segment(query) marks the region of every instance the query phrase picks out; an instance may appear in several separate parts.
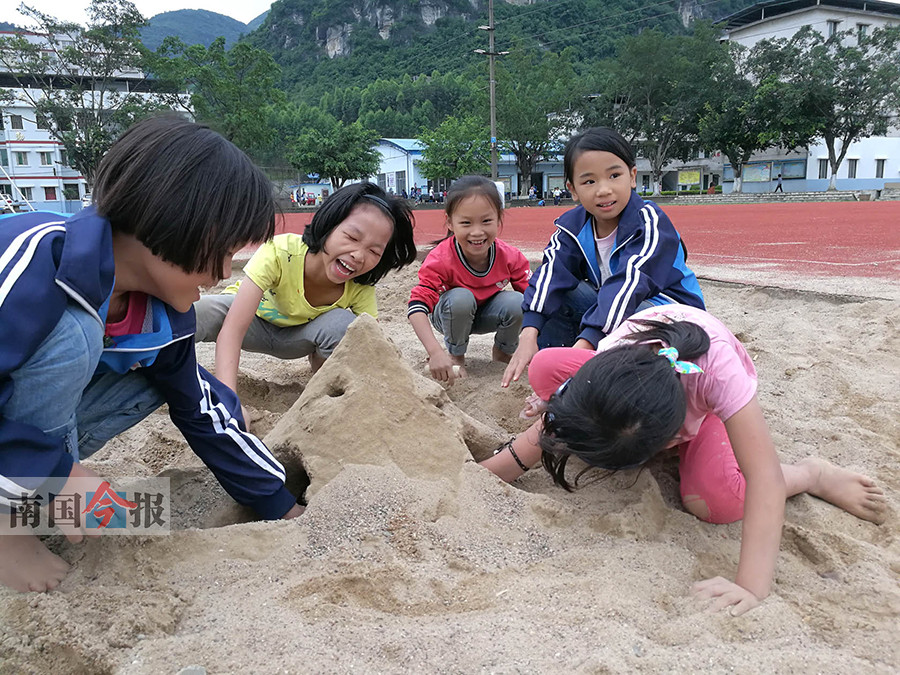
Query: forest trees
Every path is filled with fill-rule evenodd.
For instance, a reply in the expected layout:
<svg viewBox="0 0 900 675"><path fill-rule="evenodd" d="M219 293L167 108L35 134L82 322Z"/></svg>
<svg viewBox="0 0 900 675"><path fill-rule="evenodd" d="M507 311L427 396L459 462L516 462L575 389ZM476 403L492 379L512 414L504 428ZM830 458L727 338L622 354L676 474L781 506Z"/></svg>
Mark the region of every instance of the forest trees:
<svg viewBox="0 0 900 675"><path fill-rule="evenodd" d="M373 147L379 136L376 132L364 128L358 122L348 125L332 118L329 124L310 129L295 139L288 153L288 161L299 171L304 174L315 174L328 179L335 190L339 189L349 180L365 178L377 174L379 166L379 154Z"/></svg>
<svg viewBox="0 0 900 675"><path fill-rule="evenodd" d="M583 98L583 92L566 52L561 55L519 52L503 58L496 67L497 79L497 115L498 137L501 147L514 155L520 176L519 195L531 186L531 175L537 162L556 155L565 139L577 124L576 110Z"/></svg>
<svg viewBox="0 0 900 675"><path fill-rule="evenodd" d="M490 148L489 133L482 122L473 116L459 118L450 116L446 119L433 131L424 128L418 137L423 145L423 159L419 161L418 166L423 175L430 180L444 179L454 179L464 175L489 173L490 169Z"/></svg>

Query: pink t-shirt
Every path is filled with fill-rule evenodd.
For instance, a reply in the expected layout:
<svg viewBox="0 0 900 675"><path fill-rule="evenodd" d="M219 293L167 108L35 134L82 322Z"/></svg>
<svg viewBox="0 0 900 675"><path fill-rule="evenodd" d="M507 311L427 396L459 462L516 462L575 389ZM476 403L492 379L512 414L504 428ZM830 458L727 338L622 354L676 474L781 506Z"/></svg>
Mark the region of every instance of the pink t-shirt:
<svg viewBox="0 0 900 675"><path fill-rule="evenodd" d="M711 348L694 362L703 369L703 373L679 377L685 390L687 408L685 421L674 440L679 444L695 438L704 418L711 413L725 421L751 401L757 390L757 375L751 359L743 346L722 322L703 310L684 305L667 304L643 310L629 318L599 343L596 351L576 349L544 349L536 355L529 369L529 379L536 393L544 400L548 400L560 384L575 373L583 364L598 352L606 350L621 343L621 337L643 329L634 321L642 319L665 321L687 320L700 326L709 334Z"/></svg>

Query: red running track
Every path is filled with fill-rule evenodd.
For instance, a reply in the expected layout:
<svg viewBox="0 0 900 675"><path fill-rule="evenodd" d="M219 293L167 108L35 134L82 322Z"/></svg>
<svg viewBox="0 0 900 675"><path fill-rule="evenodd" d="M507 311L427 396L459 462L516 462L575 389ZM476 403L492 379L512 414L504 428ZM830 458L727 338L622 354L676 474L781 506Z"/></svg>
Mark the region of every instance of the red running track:
<svg viewBox="0 0 900 675"><path fill-rule="evenodd" d="M900 280L900 202L816 202L806 203L774 204L663 206L688 246L690 259L706 265L758 266L762 264L792 273L838 277L844 276L867 277ZM553 220L567 210L562 207L514 207L506 212L501 237L525 250L540 250L545 246L553 230ZM416 243L421 245L444 236L443 212L439 210L419 210L414 212L416 221ZM288 213L277 231L301 232L312 217L312 213Z"/></svg>

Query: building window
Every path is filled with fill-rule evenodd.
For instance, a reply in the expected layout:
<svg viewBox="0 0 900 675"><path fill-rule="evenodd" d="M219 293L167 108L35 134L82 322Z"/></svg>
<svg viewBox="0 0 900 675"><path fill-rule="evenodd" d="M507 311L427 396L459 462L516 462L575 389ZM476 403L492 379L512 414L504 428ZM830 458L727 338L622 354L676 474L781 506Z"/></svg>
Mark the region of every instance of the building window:
<svg viewBox="0 0 900 675"><path fill-rule="evenodd" d="M60 164L64 166L69 166L67 151L65 149L61 149L60 152Z"/></svg>
<svg viewBox="0 0 900 675"><path fill-rule="evenodd" d="M44 166L51 166L53 162L52 157L52 152L46 151L39 152L41 165Z"/></svg>
<svg viewBox="0 0 900 675"><path fill-rule="evenodd" d="M867 37L868 33L869 24L858 23L857 26L857 35L858 41L863 41Z"/></svg>
<svg viewBox="0 0 900 675"><path fill-rule="evenodd" d="M63 195L65 200L72 201L77 201L80 197L79 192L79 188L78 184L67 184L63 183Z"/></svg>
<svg viewBox="0 0 900 675"><path fill-rule="evenodd" d="M24 152L14 151L15 162L17 166L23 166L28 165L28 153Z"/></svg>
<svg viewBox="0 0 900 675"><path fill-rule="evenodd" d="M44 189L45 201L57 201L57 190L55 186L46 186L42 189Z"/></svg>
<svg viewBox="0 0 900 675"><path fill-rule="evenodd" d="M876 173L875 178L884 178L885 159L876 159Z"/></svg>
<svg viewBox="0 0 900 675"><path fill-rule="evenodd" d="M828 159L818 159L818 179L828 179Z"/></svg>
<svg viewBox="0 0 900 675"><path fill-rule="evenodd" d="M21 115L10 115L10 128L14 130L23 130L23 119Z"/></svg>
<svg viewBox="0 0 900 675"><path fill-rule="evenodd" d="M848 178L853 179L857 178L857 173L858 159L848 159Z"/></svg>
<svg viewBox="0 0 900 675"><path fill-rule="evenodd" d="M827 21L827 37L830 38L834 36L839 30L840 21L832 20Z"/></svg>
<svg viewBox="0 0 900 675"><path fill-rule="evenodd" d="M387 179L385 173L379 173L377 177L377 184L382 190L387 191Z"/></svg>
<svg viewBox="0 0 900 675"><path fill-rule="evenodd" d="M9 166L8 153L6 149L0 149L0 166Z"/></svg>
<svg viewBox="0 0 900 675"><path fill-rule="evenodd" d="M397 171L396 174L396 190L398 195L402 195L406 191L407 187L406 182L406 171Z"/></svg>
<svg viewBox="0 0 900 675"><path fill-rule="evenodd" d="M32 187L17 187L23 199L30 201L33 199Z"/></svg>

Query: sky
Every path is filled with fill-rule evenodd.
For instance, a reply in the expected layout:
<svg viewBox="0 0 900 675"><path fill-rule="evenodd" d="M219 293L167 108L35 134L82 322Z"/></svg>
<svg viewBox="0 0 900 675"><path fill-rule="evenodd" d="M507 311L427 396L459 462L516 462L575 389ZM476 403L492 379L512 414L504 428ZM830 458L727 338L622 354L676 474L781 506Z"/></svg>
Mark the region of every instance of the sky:
<svg viewBox="0 0 900 675"><path fill-rule="evenodd" d="M232 17L243 23L247 23L269 8L274 0L132 0L142 14L147 18L163 12L181 9L203 9ZM89 0L27 0L27 4L46 14L62 19L85 24L87 20L86 9L90 4ZM0 0L0 5L4 6L3 20L26 27L27 22L24 16L14 10L20 5L19 0ZM14 11L6 11L7 6Z"/></svg>

